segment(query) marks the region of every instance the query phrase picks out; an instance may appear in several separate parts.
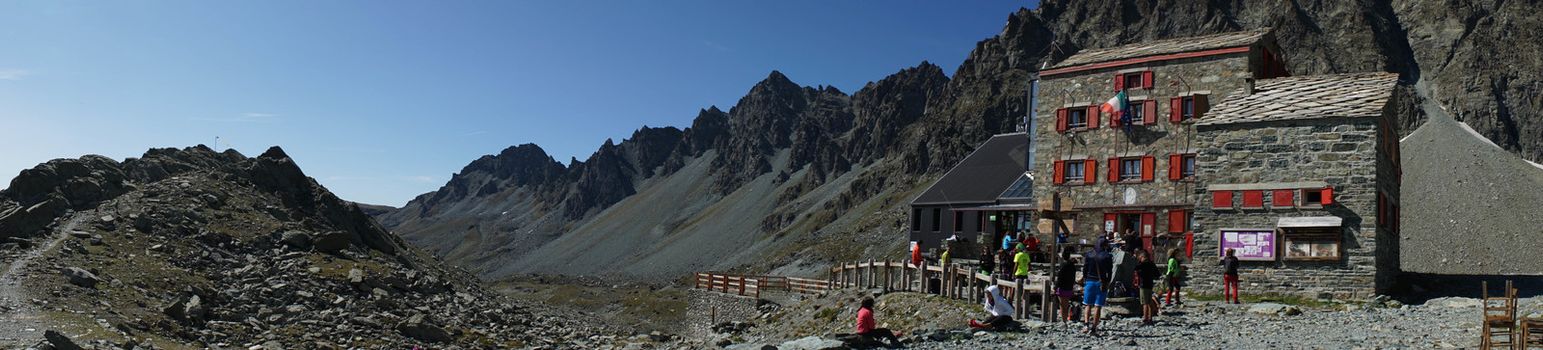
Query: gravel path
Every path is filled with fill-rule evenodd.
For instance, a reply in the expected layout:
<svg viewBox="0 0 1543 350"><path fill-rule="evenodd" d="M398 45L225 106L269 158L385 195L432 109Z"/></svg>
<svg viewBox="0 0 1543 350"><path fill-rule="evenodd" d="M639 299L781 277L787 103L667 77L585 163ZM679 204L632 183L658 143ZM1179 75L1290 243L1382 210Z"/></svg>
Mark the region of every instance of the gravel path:
<svg viewBox="0 0 1543 350"><path fill-rule="evenodd" d="M1079 333L1080 324L1047 324L1022 333L977 333L966 335L954 333L956 339L914 343L913 349L1001 348L1049 348L1072 349L1095 348L1206 349L1276 348L1281 349L1416 349L1471 348L1478 344L1479 310L1472 299L1439 300L1420 306L1344 311L1313 309L1302 310L1302 314L1291 316L1254 314L1248 311L1251 305L1233 305L1202 303L1167 311L1154 326L1141 326L1138 318L1110 319L1102 323L1105 333L1099 336L1087 336Z"/></svg>
<svg viewBox="0 0 1543 350"><path fill-rule="evenodd" d="M0 275L0 347L13 348L30 345L37 340L41 339L46 327L41 316L29 300L23 285L24 280L31 277L30 265L48 251L53 249L60 243L65 240L78 224L94 216L91 211L77 213L60 228L54 231L54 236L46 243L21 254L6 266L3 275Z"/></svg>
<svg viewBox="0 0 1543 350"><path fill-rule="evenodd" d="M1108 317L1102 322L1103 334L1092 336L1080 334L1081 323L1056 323L1024 322L1025 331L993 333L971 331L963 322L970 317L982 317L980 306L911 293L890 293L879 296L875 314L879 325L902 334L910 349L1089 349L1099 348L1194 349L1440 349L1477 347L1480 330L1480 310L1477 298L1437 298L1420 305L1403 305L1393 301L1337 304L1315 307L1300 307L1275 304L1249 304L1237 305L1195 301L1163 310L1155 325L1142 326L1137 318ZM693 347L708 348L759 349L766 344L786 349L804 346L827 347L836 333L850 332L855 312L850 306L863 293L851 292L811 298L749 321L758 325L743 333L711 335L686 342ZM1543 317L1543 297L1520 299L1519 314Z"/></svg>

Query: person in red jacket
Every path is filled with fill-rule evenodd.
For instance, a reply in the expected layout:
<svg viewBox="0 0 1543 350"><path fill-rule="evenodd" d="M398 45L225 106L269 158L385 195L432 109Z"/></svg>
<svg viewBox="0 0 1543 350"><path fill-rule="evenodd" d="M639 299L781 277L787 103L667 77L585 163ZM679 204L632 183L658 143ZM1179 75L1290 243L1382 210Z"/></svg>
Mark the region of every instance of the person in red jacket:
<svg viewBox="0 0 1543 350"><path fill-rule="evenodd" d="M874 318L872 309L875 301L870 297L862 299L857 315L857 320L856 335L862 337L865 342L880 343L887 340L892 347L899 346L902 344L897 336L890 330L886 328L875 328L876 323Z"/></svg>

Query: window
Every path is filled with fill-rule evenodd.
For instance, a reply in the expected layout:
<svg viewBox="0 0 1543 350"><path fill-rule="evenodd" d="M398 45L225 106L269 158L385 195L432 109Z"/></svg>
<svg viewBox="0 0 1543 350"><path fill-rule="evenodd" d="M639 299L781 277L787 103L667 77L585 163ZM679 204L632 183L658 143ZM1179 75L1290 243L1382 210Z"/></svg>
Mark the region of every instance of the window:
<svg viewBox="0 0 1543 350"><path fill-rule="evenodd" d="M1194 97L1192 96L1181 97L1181 106L1180 121L1185 120L1192 119L1194 116Z"/></svg>
<svg viewBox="0 0 1543 350"><path fill-rule="evenodd" d="M1271 206L1274 208L1289 208L1295 206L1294 195L1295 191L1291 190L1274 190L1272 193Z"/></svg>
<svg viewBox="0 0 1543 350"><path fill-rule="evenodd" d="M1234 195L1232 191L1214 191L1212 194L1213 206L1212 204L1213 209L1232 209L1234 205L1233 200Z"/></svg>
<svg viewBox="0 0 1543 350"><path fill-rule="evenodd" d="M1261 209L1264 207L1263 202L1263 190L1249 190L1247 191L1243 191L1243 202L1242 207L1245 209Z"/></svg>
<svg viewBox="0 0 1543 350"><path fill-rule="evenodd" d="M1124 158L1120 160L1119 181L1138 181L1142 179L1142 162L1141 158Z"/></svg>
<svg viewBox="0 0 1543 350"><path fill-rule="evenodd" d="M935 232L940 231L941 215L941 210L936 208L932 210L932 219L931 230Z"/></svg>
<svg viewBox="0 0 1543 350"><path fill-rule="evenodd" d="M1341 254L1342 229L1338 227L1302 227L1298 228L1283 228L1285 260L1327 261L1340 260Z"/></svg>
<svg viewBox="0 0 1543 350"><path fill-rule="evenodd" d="M1192 178L1195 176L1195 172L1196 158L1194 154L1187 154L1182 156L1182 160L1181 171L1182 178Z"/></svg>
<svg viewBox="0 0 1543 350"><path fill-rule="evenodd" d="M1079 160L1075 160L1073 161L1067 161L1063 163L1065 168L1063 172L1066 180L1073 181L1083 181L1086 177L1086 162Z"/></svg>
<svg viewBox="0 0 1543 350"><path fill-rule="evenodd" d="M1147 101L1136 101L1130 101L1129 112L1131 113L1130 120L1133 125L1142 125L1146 119L1145 108Z"/></svg>
<svg viewBox="0 0 1543 350"><path fill-rule="evenodd" d="M1113 80L1114 90L1119 91L1129 89L1153 89L1153 73L1150 71L1140 71L1142 72L1123 73L1115 74Z"/></svg>
<svg viewBox="0 0 1543 350"><path fill-rule="evenodd" d="M1067 110L1067 128L1083 128L1088 127L1087 108L1072 108Z"/></svg>
<svg viewBox="0 0 1543 350"><path fill-rule="evenodd" d="M1169 159L1168 177L1172 181L1178 181L1193 178L1195 174L1195 154L1170 154Z"/></svg>
<svg viewBox="0 0 1543 350"><path fill-rule="evenodd" d="M960 211L954 211L953 220L953 228L954 232L963 232L964 212Z"/></svg>
<svg viewBox="0 0 1543 350"><path fill-rule="evenodd" d="M913 209L913 213L911 223L911 227L912 231L920 231L921 227L922 211L921 209Z"/></svg>
<svg viewBox="0 0 1543 350"><path fill-rule="evenodd" d="M1333 188L1322 188L1320 189L1302 189L1302 195L1301 206L1307 208L1320 208L1329 205L1333 203Z"/></svg>
<svg viewBox="0 0 1543 350"><path fill-rule="evenodd" d="M1189 224L1188 225L1189 220L1188 211L1175 209L1168 212L1168 219L1169 223L1168 228L1168 232L1172 234L1181 234L1187 231Z"/></svg>

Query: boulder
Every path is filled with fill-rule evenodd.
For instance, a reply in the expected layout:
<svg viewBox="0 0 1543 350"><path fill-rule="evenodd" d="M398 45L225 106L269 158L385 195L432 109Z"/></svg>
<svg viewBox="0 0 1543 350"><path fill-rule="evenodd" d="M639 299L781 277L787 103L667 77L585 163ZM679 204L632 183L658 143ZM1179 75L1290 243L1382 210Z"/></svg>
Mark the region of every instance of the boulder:
<svg viewBox="0 0 1543 350"><path fill-rule="evenodd" d="M281 235L280 242L288 246L298 250L303 250L310 249L312 245L312 241L311 236L303 232L297 231L286 231Z"/></svg>
<svg viewBox="0 0 1543 350"><path fill-rule="evenodd" d="M396 328L402 335L418 340L428 342L447 342L453 340L451 334L442 328L433 324L422 314L417 314L398 324Z"/></svg>
<svg viewBox="0 0 1543 350"><path fill-rule="evenodd" d="M62 270L62 274L67 277L70 283L85 288L95 288L96 285L101 282L101 279L89 271L76 267L69 267Z"/></svg>
<svg viewBox="0 0 1543 350"><path fill-rule="evenodd" d="M814 336L811 336L781 343L777 348L784 350L839 350L848 348L844 343L838 340L826 339Z"/></svg>
<svg viewBox="0 0 1543 350"><path fill-rule="evenodd" d="M1278 315L1291 316L1300 314L1301 310L1294 306L1275 303L1259 303L1249 307L1248 312L1250 313L1264 315Z"/></svg>
<svg viewBox="0 0 1543 350"><path fill-rule="evenodd" d="M346 232L334 231L315 236L312 243L316 251L326 253L336 253L349 247L351 243L351 238Z"/></svg>
<svg viewBox="0 0 1543 350"><path fill-rule="evenodd" d="M1444 297L1440 298L1432 299L1426 302L1426 305L1451 308L1461 308L1478 309L1481 305L1480 299L1459 297Z"/></svg>
<svg viewBox="0 0 1543 350"><path fill-rule="evenodd" d="M48 330L44 332L44 337L47 342L53 349L60 350L82 350L83 348L74 342L68 337L54 330Z"/></svg>

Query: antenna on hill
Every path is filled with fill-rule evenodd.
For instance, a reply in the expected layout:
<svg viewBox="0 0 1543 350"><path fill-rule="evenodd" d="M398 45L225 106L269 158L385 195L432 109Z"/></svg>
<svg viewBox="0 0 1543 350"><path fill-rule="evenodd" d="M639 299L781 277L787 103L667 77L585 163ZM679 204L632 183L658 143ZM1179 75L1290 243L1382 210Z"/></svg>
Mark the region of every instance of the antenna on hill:
<svg viewBox="0 0 1543 350"><path fill-rule="evenodd" d="M213 144L211 148L218 153L220 150L219 146L220 142L220 137L215 135L215 139Z"/></svg>

